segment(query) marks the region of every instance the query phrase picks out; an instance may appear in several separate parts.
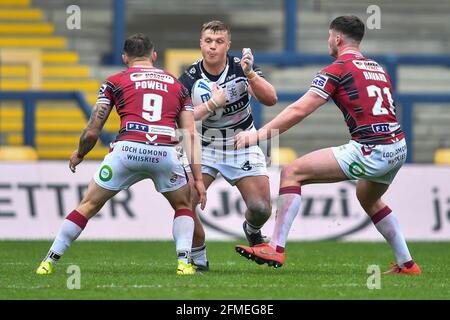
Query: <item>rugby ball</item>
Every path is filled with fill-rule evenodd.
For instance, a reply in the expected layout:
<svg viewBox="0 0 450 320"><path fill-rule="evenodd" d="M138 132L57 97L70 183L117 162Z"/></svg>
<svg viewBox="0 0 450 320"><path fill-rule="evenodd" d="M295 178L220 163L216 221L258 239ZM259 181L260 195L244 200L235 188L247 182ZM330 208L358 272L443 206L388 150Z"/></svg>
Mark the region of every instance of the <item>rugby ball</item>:
<svg viewBox="0 0 450 320"><path fill-rule="evenodd" d="M191 102L194 107L199 105L207 101L211 98L212 86L215 83L203 78L196 81L192 87L191 92ZM214 114L210 115L207 119L211 121L215 121L219 120L222 116L223 112L223 108L221 107L215 110Z"/></svg>

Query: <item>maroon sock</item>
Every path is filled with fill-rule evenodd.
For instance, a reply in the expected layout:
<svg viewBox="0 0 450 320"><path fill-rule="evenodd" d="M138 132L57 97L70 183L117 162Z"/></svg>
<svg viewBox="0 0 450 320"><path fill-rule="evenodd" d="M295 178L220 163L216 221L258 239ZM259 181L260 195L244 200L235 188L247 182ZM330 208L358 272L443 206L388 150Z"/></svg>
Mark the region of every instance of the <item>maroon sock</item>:
<svg viewBox="0 0 450 320"><path fill-rule="evenodd" d="M82 229L84 229L88 221L88 219L78 212L79 211L73 210L66 218L66 219L71 221L76 224Z"/></svg>
<svg viewBox="0 0 450 320"><path fill-rule="evenodd" d="M284 253L285 249L284 247L278 246L277 246L275 250L276 250L277 253Z"/></svg>
<svg viewBox="0 0 450 320"><path fill-rule="evenodd" d="M183 216L183 215L192 217L193 219L194 217L194 212L193 214L192 210L188 209L179 209L175 211L174 219L178 217L179 216Z"/></svg>
<svg viewBox="0 0 450 320"><path fill-rule="evenodd" d="M404 265L404 266L409 269L410 268L414 265L414 261L412 260L409 261L402 264Z"/></svg>

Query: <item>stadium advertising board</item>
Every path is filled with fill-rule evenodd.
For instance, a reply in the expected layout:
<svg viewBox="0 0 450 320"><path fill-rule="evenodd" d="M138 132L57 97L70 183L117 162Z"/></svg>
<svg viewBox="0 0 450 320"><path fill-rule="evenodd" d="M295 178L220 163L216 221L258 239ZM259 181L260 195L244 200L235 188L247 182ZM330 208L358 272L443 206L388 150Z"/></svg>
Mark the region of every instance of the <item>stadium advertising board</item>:
<svg viewBox="0 0 450 320"><path fill-rule="evenodd" d="M0 163L0 239L53 239L63 218L76 207L99 163L87 161L78 167L76 175L71 173L66 162L42 162L32 163ZM439 167L427 165L406 165L399 173L384 199L394 211L408 240L450 240L450 167ZM306 186L302 188L303 199L301 211L295 221L289 237L292 240L316 240L331 239L379 241L383 240L359 205L355 195L355 185L352 181L333 184L326 184ZM173 211L165 199L154 190L153 184L149 179L138 183L128 190L121 192L108 202L98 215L91 220L80 238L85 239L171 239ZM245 205L237 189L229 186L224 179L220 178L209 189L207 206L202 218L205 225L208 239L225 240L243 236L242 227ZM279 169L270 168L269 172L273 202L273 216L263 229L264 234L270 235L274 222L279 182Z"/></svg>

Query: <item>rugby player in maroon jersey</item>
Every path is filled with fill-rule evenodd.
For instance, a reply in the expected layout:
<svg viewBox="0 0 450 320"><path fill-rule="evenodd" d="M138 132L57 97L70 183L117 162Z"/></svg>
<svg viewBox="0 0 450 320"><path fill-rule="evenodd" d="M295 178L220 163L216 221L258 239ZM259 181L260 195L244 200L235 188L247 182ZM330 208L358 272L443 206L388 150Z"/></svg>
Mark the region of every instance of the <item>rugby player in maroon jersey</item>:
<svg viewBox="0 0 450 320"><path fill-rule="evenodd" d="M123 60L128 69L107 78L100 90L96 105L93 109L88 123L81 135L78 148L72 154L69 163L70 170L74 173L76 168L95 145L102 129L114 105L121 119L120 130L108 153L89 184L87 192L78 207L66 217L48 253L35 272L40 275L47 275L53 273L54 266L72 243L81 234L89 219L96 215L106 202L121 190L126 189L144 179L150 179L154 182L156 190L166 198L174 209L173 232L178 260L177 275L192 275L196 272L191 262L191 251L194 228L194 215L192 211L191 193L186 173L174 147L178 142L176 131L179 127L184 134L185 148L190 165L193 178L193 191L199 193L196 197L203 209L206 203L206 194L200 166L201 152L200 145L194 137L194 118L188 90L172 75L153 66L156 56L153 43L144 34L136 34L125 40ZM152 214L165 214L154 208Z"/></svg>
<svg viewBox="0 0 450 320"><path fill-rule="evenodd" d="M304 119L331 98L342 112L351 136L349 143L341 146L323 149L309 153L282 168L276 222L270 244L261 244L253 247L237 246L236 251L247 258L276 267L282 266L285 262L285 249L287 237L293 222L299 211L301 200L301 185L317 183L328 183L349 180L357 180L356 195L362 207L372 220L376 228L391 246L397 261L387 273L406 274L420 274L421 270L412 258L396 217L386 203L381 199L406 159L407 152L405 138L397 119L391 82L388 75L376 61L364 57L359 50L359 45L364 35L365 26L357 16L342 16L333 20L330 25L328 42L329 54L337 59L332 64L319 72L315 77L308 92L289 106L275 118L255 133L249 132L240 133L235 139L235 148L241 148L284 132Z"/></svg>

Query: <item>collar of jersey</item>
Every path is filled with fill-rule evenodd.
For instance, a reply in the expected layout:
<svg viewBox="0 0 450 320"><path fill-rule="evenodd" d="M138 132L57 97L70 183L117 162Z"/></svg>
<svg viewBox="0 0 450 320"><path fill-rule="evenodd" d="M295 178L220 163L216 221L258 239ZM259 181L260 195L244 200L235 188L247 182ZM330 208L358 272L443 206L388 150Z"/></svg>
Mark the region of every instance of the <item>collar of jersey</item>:
<svg viewBox="0 0 450 320"><path fill-rule="evenodd" d="M338 58L340 58L345 55L350 54L357 55L363 57L362 53L358 51L354 50L343 50L345 51L341 53Z"/></svg>
<svg viewBox="0 0 450 320"><path fill-rule="evenodd" d="M135 66L130 67L132 68L136 68L151 69L156 69L156 67L152 66L139 65L135 65Z"/></svg>
<svg viewBox="0 0 450 320"><path fill-rule="evenodd" d="M201 73L202 73L202 77L218 83L220 83L224 82L227 72L228 74L229 66L229 57L227 54L227 62L225 67L221 73L217 76L211 74L206 71L203 65L203 59L202 62L200 65ZM217 78L217 80L213 80L209 77Z"/></svg>

